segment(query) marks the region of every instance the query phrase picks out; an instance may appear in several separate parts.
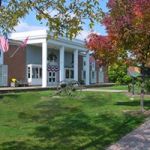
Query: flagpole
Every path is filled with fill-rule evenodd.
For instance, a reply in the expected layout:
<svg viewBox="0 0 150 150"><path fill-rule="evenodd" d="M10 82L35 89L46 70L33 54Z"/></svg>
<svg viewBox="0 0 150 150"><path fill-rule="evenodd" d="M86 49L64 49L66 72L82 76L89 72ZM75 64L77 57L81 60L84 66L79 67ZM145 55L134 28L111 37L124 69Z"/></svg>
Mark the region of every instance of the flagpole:
<svg viewBox="0 0 150 150"><path fill-rule="evenodd" d="M17 53L20 48L19 46L15 51L10 57L11 58Z"/></svg>
<svg viewBox="0 0 150 150"><path fill-rule="evenodd" d="M28 36L21 45L21 46L18 47L15 51L10 57L12 58L19 50L20 48L24 49L26 47L28 39L30 38Z"/></svg>

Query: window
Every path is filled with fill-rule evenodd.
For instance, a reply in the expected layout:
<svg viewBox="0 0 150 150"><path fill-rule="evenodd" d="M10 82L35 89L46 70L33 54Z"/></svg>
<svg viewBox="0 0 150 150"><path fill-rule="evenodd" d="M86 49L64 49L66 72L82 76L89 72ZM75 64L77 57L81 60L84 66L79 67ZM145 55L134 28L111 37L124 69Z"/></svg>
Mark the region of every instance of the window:
<svg viewBox="0 0 150 150"><path fill-rule="evenodd" d="M86 78L86 71L84 69L82 72L82 79L85 80Z"/></svg>
<svg viewBox="0 0 150 150"><path fill-rule="evenodd" d="M71 68L67 68L65 71L65 75L66 79L73 79L74 77L74 70Z"/></svg>
<svg viewBox="0 0 150 150"><path fill-rule="evenodd" d="M66 77L68 80L69 76L69 70L66 70Z"/></svg>
<svg viewBox="0 0 150 150"><path fill-rule="evenodd" d="M31 77L30 72L30 67L28 67L28 78L30 78Z"/></svg>
<svg viewBox="0 0 150 150"><path fill-rule="evenodd" d="M51 62L56 62L57 61L57 57L54 53L50 53L48 56L48 61Z"/></svg>
<svg viewBox="0 0 150 150"><path fill-rule="evenodd" d="M39 78L42 78L42 68L39 68Z"/></svg>
<svg viewBox="0 0 150 150"><path fill-rule="evenodd" d="M85 62L84 60L83 65L86 66L86 61Z"/></svg>
<svg viewBox="0 0 150 150"><path fill-rule="evenodd" d="M93 63L90 63L90 66L92 70L95 70L95 62L91 62Z"/></svg>
<svg viewBox="0 0 150 150"><path fill-rule="evenodd" d="M42 78L42 67L40 66L33 66L31 65L27 67L27 77L30 78L38 79Z"/></svg>
<svg viewBox="0 0 150 150"><path fill-rule="evenodd" d="M92 71L92 79L96 78L95 77L95 73L96 72Z"/></svg>
<svg viewBox="0 0 150 150"><path fill-rule="evenodd" d="M71 79L75 78L74 77L74 71L72 69L70 72Z"/></svg>

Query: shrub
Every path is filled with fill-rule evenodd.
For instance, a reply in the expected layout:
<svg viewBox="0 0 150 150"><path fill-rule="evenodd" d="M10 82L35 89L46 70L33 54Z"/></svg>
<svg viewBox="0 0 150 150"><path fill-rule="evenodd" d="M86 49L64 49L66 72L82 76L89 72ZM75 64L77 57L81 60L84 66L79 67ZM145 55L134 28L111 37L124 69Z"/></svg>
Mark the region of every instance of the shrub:
<svg viewBox="0 0 150 150"><path fill-rule="evenodd" d="M148 93L150 93L150 78L149 78L145 80L145 88Z"/></svg>
<svg viewBox="0 0 150 150"><path fill-rule="evenodd" d="M123 64L114 64L114 65L109 67L108 72L109 80L112 82L119 84L129 84L131 81L132 80L130 76L128 75L127 74L127 66Z"/></svg>

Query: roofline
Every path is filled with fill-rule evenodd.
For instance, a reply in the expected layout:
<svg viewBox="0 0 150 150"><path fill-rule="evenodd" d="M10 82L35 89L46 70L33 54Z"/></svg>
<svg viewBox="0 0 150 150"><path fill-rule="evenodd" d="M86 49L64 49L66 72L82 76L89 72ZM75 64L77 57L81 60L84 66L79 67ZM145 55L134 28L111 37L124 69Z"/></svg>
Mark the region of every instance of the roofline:
<svg viewBox="0 0 150 150"><path fill-rule="evenodd" d="M71 40L65 37L60 37L59 35L59 37L55 39L56 38L48 38L49 34L52 37L53 36L52 33L51 33L45 29L41 30L28 31L24 32L16 32L11 34L10 37L10 38L19 40L23 40L27 37L30 37L28 38L32 40L35 39L41 39L46 38L48 40L53 40L55 41L69 44L81 47L82 48L86 48L85 46L85 42L81 40L75 39Z"/></svg>
<svg viewBox="0 0 150 150"><path fill-rule="evenodd" d="M8 41L10 45L18 45L22 44L22 41L11 39L8 40Z"/></svg>

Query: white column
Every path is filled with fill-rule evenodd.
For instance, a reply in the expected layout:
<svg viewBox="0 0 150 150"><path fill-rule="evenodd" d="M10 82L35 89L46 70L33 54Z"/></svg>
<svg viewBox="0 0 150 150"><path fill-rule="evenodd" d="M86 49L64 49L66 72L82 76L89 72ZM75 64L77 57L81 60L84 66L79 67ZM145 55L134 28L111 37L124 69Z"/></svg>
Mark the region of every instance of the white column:
<svg viewBox="0 0 150 150"><path fill-rule="evenodd" d="M46 38L42 44L42 87L47 87L47 43Z"/></svg>
<svg viewBox="0 0 150 150"><path fill-rule="evenodd" d="M76 50L78 49L74 50L74 80L78 81L78 50Z"/></svg>
<svg viewBox="0 0 150 150"><path fill-rule="evenodd" d="M60 49L60 63L59 67L60 65L59 76L59 81L63 81L65 78L64 74L65 76L64 62L64 47L63 45Z"/></svg>
<svg viewBox="0 0 150 150"><path fill-rule="evenodd" d="M89 60L90 56L89 58L89 52L87 52L86 57L86 85L89 85L89 81L90 73L90 65Z"/></svg>

